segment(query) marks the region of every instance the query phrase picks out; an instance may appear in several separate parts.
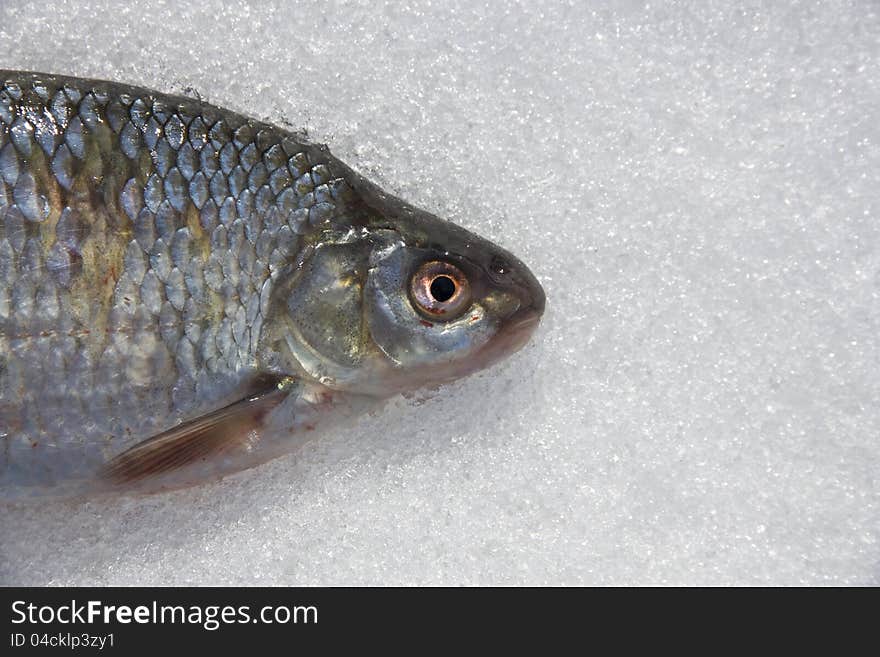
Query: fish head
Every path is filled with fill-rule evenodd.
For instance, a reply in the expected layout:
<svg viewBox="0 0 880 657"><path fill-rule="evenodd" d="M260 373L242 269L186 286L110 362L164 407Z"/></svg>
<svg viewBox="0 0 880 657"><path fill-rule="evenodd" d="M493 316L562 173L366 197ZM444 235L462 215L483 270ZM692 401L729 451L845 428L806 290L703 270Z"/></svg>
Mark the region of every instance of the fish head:
<svg viewBox="0 0 880 657"><path fill-rule="evenodd" d="M393 390L403 390L448 382L489 366L524 346L536 328L544 310L545 298L543 289L529 269L513 255L488 241L447 222L424 216L422 230L408 231L403 227L380 247L373 250L364 290L364 313L371 340L387 365L380 385Z"/></svg>
<svg viewBox="0 0 880 657"><path fill-rule="evenodd" d="M353 225L330 227L317 237L273 295L268 344L277 369L306 376L331 389L378 397L445 383L489 366L526 345L544 311L545 295L540 284L524 263L502 248L462 228L399 201L383 197L365 210Z"/></svg>

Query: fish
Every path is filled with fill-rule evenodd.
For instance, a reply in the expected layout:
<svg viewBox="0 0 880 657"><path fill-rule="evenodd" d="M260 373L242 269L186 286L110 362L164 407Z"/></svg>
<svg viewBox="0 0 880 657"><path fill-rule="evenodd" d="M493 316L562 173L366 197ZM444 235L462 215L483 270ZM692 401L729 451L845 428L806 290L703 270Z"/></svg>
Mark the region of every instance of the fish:
<svg viewBox="0 0 880 657"><path fill-rule="evenodd" d="M305 136L193 99L118 83L40 73L0 70L0 500L152 493L213 481L288 453L327 428L349 426L396 395L445 384L492 365L528 343L546 307L544 289L525 264L501 246L388 194Z"/></svg>

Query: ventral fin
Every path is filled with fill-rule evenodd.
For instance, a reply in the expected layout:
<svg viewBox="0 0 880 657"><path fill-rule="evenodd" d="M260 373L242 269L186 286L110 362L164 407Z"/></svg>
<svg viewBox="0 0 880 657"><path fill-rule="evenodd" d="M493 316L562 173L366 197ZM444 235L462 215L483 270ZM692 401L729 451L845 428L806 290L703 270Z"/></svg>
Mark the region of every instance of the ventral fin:
<svg viewBox="0 0 880 657"><path fill-rule="evenodd" d="M251 394L218 410L186 422L149 438L120 454L106 464L101 473L102 479L116 485L130 484L151 477L162 475L180 468L221 456L231 451L251 448L260 438L260 431L267 415L285 399L294 383L293 378L262 376L253 384Z"/></svg>

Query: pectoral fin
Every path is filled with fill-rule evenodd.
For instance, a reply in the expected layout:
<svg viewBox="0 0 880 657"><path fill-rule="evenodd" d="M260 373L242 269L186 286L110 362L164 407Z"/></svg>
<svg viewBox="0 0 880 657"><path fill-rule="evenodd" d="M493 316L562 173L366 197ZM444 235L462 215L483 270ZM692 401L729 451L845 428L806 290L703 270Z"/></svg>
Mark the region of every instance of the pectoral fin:
<svg viewBox="0 0 880 657"><path fill-rule="evenodd" d="M191 420L147 439L117 456L106 464L101 474L103 479L115 485L128 484L224 455L233 450L250 450L260 439L260 431L266 416L286 398L294 382L291 378L263 378L257 382L252 393L242 399L211 413Z"/></svg>

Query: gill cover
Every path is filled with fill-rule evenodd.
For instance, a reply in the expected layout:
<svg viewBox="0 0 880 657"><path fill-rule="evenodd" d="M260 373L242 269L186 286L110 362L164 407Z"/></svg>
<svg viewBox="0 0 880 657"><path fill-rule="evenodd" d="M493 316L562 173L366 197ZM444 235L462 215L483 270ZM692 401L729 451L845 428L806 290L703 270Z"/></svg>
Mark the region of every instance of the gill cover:
<svg viewBox="0 0 880 657"><path fill-rule="evenodd" d="M273 294L267 329L268 347L266 358L271 366L280 370L300 373L331 388L344 389L360 378L371 348L363 317L363 294L370 254L376 238L363 229L338 232L327 231L315 245L306 250L300 262L282 273Z"/></svg>

